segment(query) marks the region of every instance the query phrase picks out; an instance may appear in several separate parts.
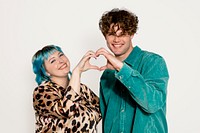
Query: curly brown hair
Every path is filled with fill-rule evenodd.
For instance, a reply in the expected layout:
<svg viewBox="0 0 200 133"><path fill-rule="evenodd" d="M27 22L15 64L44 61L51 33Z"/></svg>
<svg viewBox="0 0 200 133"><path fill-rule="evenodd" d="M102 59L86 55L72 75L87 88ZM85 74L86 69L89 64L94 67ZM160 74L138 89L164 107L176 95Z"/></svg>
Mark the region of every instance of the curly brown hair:
<svg viewBox="0 0 200 133"><path fill-rule="evenodd" d="M119 26L117 27L123 30L121 31L125 34L131 35L135 34L138 28L138 23L139 21L137 16L133 13L123 9L115 8L110 11L108 11L104 13L99 21L99 28L105 37L107 33L108 34L111 24L115 24L114 25L112 28L114 32L114 26Z"/></svg>

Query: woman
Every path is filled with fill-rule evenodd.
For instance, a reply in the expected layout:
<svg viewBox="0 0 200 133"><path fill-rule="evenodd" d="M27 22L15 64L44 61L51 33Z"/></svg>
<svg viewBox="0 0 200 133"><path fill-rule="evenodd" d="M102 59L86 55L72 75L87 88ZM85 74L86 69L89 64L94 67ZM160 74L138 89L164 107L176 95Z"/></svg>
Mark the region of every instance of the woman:
<svg viewBox="0 0 200 133"><path fill-rule="evenodd" d="M70 63L67 57L65 56L60 47L53 45L49 45L36 52L32 59L33 70L36 75L36 82L38 83L38 87L35 88L33 95L33 105L35 110L36 120L36 133L50 133L54 132L58 133L85 132L89 133L92 132L96 132L96 127L101 118L99 107L99 98L85 85L80 82L81 74L85 71L90 69L94 69L98 70L99 68L90 64L89 62L90 58L96 58L95 53L89 50L83 57L75 68L73 70L71 75L70 72Z"/></svg>

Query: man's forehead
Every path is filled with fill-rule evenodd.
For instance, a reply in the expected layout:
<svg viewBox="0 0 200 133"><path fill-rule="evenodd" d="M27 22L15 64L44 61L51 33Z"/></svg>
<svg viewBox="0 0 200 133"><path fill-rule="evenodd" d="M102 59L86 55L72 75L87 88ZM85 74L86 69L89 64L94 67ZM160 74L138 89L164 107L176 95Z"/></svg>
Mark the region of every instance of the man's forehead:
<svg viewBox="0 0 200 133"><path fill-rule="evenodd" d="M110 25L110 30L116 32L119 30L122 30L120 26L120 24L116 23L115 25L114 23Z"/></svg>
<svg viewBox="0 0 200 133"><path fill-rule="evenodd" d="M117 34L121 33L119 34L123 33L123 29L121 28L119 24L111 24L110 27L109 32Z"/></svg>

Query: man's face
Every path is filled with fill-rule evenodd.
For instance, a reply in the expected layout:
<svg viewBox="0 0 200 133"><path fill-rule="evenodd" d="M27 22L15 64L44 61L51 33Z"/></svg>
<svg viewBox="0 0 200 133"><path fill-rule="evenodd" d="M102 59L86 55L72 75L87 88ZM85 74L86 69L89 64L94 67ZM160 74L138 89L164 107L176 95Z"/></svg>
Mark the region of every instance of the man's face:
<svg viewBox="0 0 200 133"><path fill-rule="evenodd" d="M106 34L105 39L106 39L108 48L113 52L116 57L119 57L124 59L129 55L133 48L131 40L133 37L133 35L128 35L128 34L123 32L123 30L119 27L121 26L117 25L111 24L108 34Z"/></svg>

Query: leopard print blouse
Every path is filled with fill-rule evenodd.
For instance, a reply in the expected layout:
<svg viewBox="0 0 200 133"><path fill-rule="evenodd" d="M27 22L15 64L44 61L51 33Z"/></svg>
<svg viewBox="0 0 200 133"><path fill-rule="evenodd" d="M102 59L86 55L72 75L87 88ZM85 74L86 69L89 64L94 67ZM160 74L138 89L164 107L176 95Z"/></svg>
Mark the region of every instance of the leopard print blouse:
<svg viewBox="0 0 200 133"><path fill-rule="evenodd" d="M99 106L99 99L86 85L82 84L81 83L80 89L80 93L79 95L69 86L65 89L57 84L51 81L47 81L36 87L33 93L33 106L35 111L36 121L36 127L35 132L38 133L92 133L96 133L96 127L98 123L101 119L101 116Z"/></svg>

